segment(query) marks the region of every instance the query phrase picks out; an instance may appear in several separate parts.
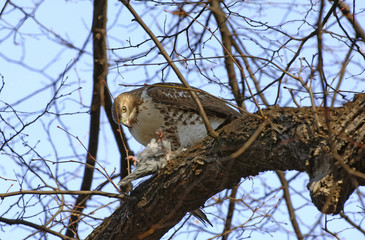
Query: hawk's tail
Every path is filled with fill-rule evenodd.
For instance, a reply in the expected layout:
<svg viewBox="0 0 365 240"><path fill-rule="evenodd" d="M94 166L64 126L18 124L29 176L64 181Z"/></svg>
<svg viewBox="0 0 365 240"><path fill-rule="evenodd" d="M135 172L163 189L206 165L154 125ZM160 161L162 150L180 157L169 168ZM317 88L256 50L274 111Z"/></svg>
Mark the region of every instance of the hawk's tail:
<svg viewBox="0 0 365 240"><path fill-rule="evenodd" d="M202 209L196 209L190 212L193 216L194 216L206 226L207 226L207 223L213 227L212 223L209 220L206 215L203 211Z"/></svg>

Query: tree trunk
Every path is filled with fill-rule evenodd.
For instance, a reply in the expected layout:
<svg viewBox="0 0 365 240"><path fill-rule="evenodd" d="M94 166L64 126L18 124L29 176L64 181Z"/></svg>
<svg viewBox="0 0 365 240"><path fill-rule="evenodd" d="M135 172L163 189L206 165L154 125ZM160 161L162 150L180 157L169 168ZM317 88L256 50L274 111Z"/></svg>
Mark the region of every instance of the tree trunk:
<svg viewBox="0 0 365 240"><path fill-rule="evenodd" d="M159 239L171 228L180 221L187 212L202 206L209 197L227 188L231 188L237 184L242 177L254 176L261 172L271 170L295 170L308 173L310 180L308 186L313 202L319 210L325 213L339 213L343 208L345 202L358 185L364 185L365 162L360 160L364 159L365 135L365 94L358 94L353 101L340 108L334 108L328 109L318 108L316 112L316 122L311 108L271 108L263 111L267 119L263 120L255 116L246 115L226 126L219 131L219 139L208 137L180 154L155 176L139 185L131 194L131 198L125 198L118 209L90 234L88 239ZM236 151L241 151L244 144L245 151L241 154Z"/></svg>

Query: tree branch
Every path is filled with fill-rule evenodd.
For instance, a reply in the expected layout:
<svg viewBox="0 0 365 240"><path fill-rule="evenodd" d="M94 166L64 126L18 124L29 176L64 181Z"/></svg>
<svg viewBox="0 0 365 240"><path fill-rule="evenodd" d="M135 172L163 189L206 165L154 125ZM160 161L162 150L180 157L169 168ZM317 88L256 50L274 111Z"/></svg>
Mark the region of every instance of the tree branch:
<svg viewBox="0 0 365 240"><path fill-rule="evenodd" d="M230 232L231 232L231 227L233 218L233 214L235 210L236 197L237 193L238 186L234 186L236 187L233 187L231 193L229 197L230 198L227 215L225 223L224 228L222 235L222 240L227 240Z"/></svg>
<svg viewBox="0 0 365 240"><path fill-rule="evenodd" d="M229 84L231 88L237 104L239 106L241 106L243 101L243 97L238 86L234 65L232 54L232 44L231 40L232 38L231 33L228 28L226 22L227 18L220 6L220 0L212 0L209 2L211 6L210 9L214 16L221 34L221 37L223 45L223 55L227 55L224 60L225 60L225 68L227 72L227 76L229 80Z"/></svg>
<svg viewBox="0 0 365 240"><path fill-rule="evenodd" d="M346 3L342 1L338 1L337 6L338 8L350 23L353 27L356 33L356 37L359 37L363 40L361 41L365 41L365 32L362 28L361 24L360 24L352 13L350 8ZM330 0L330 2L335 2L334 0Z"/></svg>
<svg viewBox="0 0 365 240"><path fill-rule="evenodd" d="M311 108L274 108L263 111L269 123L252 144L246 149L245 153L234 159L227 157L238 150L246 142L262 123L260 119L248 115L231 123L220 130L218 139L208 137L181 153L154 177L140 184L131 194L132 200L123 201L121 206L95 230L87 239L155 239L159 239L171 228L180 221L187 212L202 206L209 197L225 189L234 187L241 178L256 175L261 172L272 170L295 170L308 173L310 179L309 188L311 192L312 200L319 210L328 213L339 213L343 208L345 202L357 186L354 181L360 185L365 185L365 179L351 175L340 165L331 151L325 116L323 108L318 108L319 128L314 125L314 118ZM365 93L356 97L353 102L346 104L340 108L327 108L328 114L331 118L332 135L342 161L352 169L364 173L365 167L362 160L365 155L364 145L365 137Z"/></svg>
<svg viewBox="0 0 365 240"><path fill-rule="evenodd" d="M94 169L99 137L100 119L100 111L105 90L104 83L107 77L108 67L106 48L106 44L107 0L102 0L98 1L94 1L93 26L92 24L93 40L94 68L93 77L93 92L90 110L90 130L88 150L81 188L82 191L90 190L93 178ZM81 213L86 205L86 201L91 197L86 195L79 195L76 200L66 233L66 236L70 237L74 237L77 232L78 224Z"/></svg>
<svg viewBox="0 0 365 240"><path fill-rule="evenodd" d="M292 224L294 231L296 234L298 240L302 240L303 238L298 222L296 218L295 212L291 199L289 191L289 184L285 177L285 173L281 171L276 171L276 173L282 185L283 189L283 194L289 215L290 219L290 221Z"/></svg>
<svg viewBox="0 0 365 240"><path fill-rule="evenodd" d="M8 219L6 218L0 217L0 222L2 222L6 223L10 225L14 225L14 224L18 225L22 225L26 226L39 230L39 231L46 232L59 237L60 238L64 240L74 240L74 238L68 237L58 232L51 229L47 226L35 224L35 223L20 219Z"/></svg>

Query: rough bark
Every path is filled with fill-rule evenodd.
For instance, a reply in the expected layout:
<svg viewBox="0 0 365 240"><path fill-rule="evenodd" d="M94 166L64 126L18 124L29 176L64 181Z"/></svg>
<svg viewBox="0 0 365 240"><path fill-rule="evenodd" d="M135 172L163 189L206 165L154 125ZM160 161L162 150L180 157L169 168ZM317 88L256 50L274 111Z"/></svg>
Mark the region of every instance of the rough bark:
<svg viewBox="0 0 365 240"><path fill-rule="evenodd" d="M208 137L180 154L173 160L157 175L138 186L131 194L131 199L122 201L121 206L97 228L87 239L159 239L189 211L201 207L208 198L224 189L233 187L243 177L253 176L268 170L295 170L308 173L310 180L308 187L311 192L312 201L320 211L327 213L337 213L342 210L345 202L358 185L364 185L365 162L360 160L364 159L365 134L365 94L360 94L353 101L340 108L326 109L320 109L316 112L319 125L315 123L312 108L276 108L264 110L266 121L253 116L246 115L242 118L236 120L219 131L219 139ZM265 126L258 136L238 158L229 157L243 146L264 122Z"/></svg>

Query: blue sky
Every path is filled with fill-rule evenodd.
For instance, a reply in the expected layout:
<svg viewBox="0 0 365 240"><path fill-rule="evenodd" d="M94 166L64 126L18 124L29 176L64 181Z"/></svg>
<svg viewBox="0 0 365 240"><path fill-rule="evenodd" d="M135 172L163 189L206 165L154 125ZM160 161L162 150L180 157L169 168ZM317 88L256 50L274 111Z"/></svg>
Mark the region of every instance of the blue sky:
<svg viewBox="0 0 365 240"><path fill-rule="evenodd" d="M51 106L46 114L25 129L9 145L23 155L22 159L36 169L39 174L51 172L71 189L78 190L83 172L83 165L69 161L84 161L86 153L83 147L71 134L79 137L82 143L87 146L89 118L88 110L91 100L92 64L91 41L86 45L86 51L77 63L73 64L81 48L88 38L92 21L92 3L88 1L66 1L57 0L40 2L40 7L32 14L33 0L25 10L33 15L38 22L31 18L22 23L23 14L8 5L0 19L0 72L5 82L4 88L0 94L0 106L2 117L18 130L25 124L34 121L44 110L53 97L58 88L57 99ZM282 229L292 230L284 205L281 200L280 183L272 172L244 180L240 192L243 200L238 205L239 210L234 221L235 226L247 221L247 226L237 238L243 237L258 224L267 220L267 226L280 230L268 233L264 231L252 233L251 239L278 239L288 235ZM129 67L115 68L115 60L120 57L127 58L147 50L151 44L139 48L107 52L111 66L108 78L109 87L114 96L127 89L117 84L144 83L148 77L153 82L159 82L163 74L152 75L161 66ZM110 1L108 12L108 48L123 47L143 41L147 37L118 1ZM0 177L17 180L17 182L0 179L0 192L16 191L21 188L26 189L35 188L43 182L33 174L22 167L20 159L8 149L1 153ZM309 201L309 193L306 189L307 175L301 174L296 181L292 193L298 216L301 216L303 232L308 233L316 221L323 222L323 217ZM98 160L110 173L119 171L119 155L104 112L102 111ZM227 92L211 85L197 73L189 70L194 68L194 64L188 62L188 65L178 64L191 84L226 98ZM44 196L44 202L49 202L48 206L37 205L36 197L27 196L22 204L31 205L23 215L41 225L42 215L31 216L50 207L50 213L56 210L58 204ZM364 65L354 63L351 67L352 74L345 78L342 89L361 91L365 90L364 75ZM154 17L153 12L142 14L143 18L155 32L161 32L164 27L163 22L169 22L172 18L170 12L176 8L167 6L159 9L158 17ZM361 235L357 231L349 230L344 222L330 216L331 220L328 225L333 231L341 230L341 239L360 239ZM0 239L22 239L34 230L26 227L12 226L0 231ZM1 202L0 215L9 210L5 217L10 218L17 217L19 213L13 198L7 198ZM296 8L294 13L271 15L268 8L262 17L262 21L269 20L271 24L278 24L284 17L289 20L302 12ZM206 211L209 218L219 223L223 222L218 216L225 213L225 208L208 207ZM218 78L225 78L226 74L216 61L212 60L207 71ZM346 206L346 210L355 212L364 210L358 204L358 195L353 194ZM311 30L293 22L282 27L286 30L296 32L300 35ZM107 207L98 210L93 216L103 218L110 215L119 202L116 202ZM210 40L205 44L204 56L215 56L220 53L214 48L216 42ZM147 57L132 63L153 62L165 62L156 52ZM111 201L109 198L94 197L92 207L98 207ZM4 130L7 138L17 132L8 125L0 122L0 128ZM247 43L253 56L261 56L266 53L254 46ZM278 103L286 106L290 100L288 91L283 90L283 96ZM301 56L310 62L312 57L311 47L304 50ZM105 180L103 175L96 173L93 188ZM287 78L282 86L297 87L301 85ZM178 81L170 71L165 71L163 76L169 81ZM271 102L276 95L275 86L265 94ZM290 57L289 53L278 57L277 62L282 61L282 68ZM82 226L81 237L87 236L91 228L86 224ZM250 212L245 203L249 203L261 210L255 213ZM130 143L134 151L139 151L142 147L132 139ZM259 199L269 190L273 190L267 199L256 202L251 199ZM218 224L208 231L220 233L222 226ZM257 15L248 8L241 11L251 17ZM57 186L56 181L44 176L48 185ZM197 223L186 227L183 232L202 226ZM308 99L303 92L301 104L309 105ZM264 213L276 213L270 220L263 217ZM247 103L248 110L252 112L256 110L253 104ZM145 11L143 4L136 4L136 10ZM363 3L357 2L359 12L364 11ZM117 192L112 187L108 186L103 191ZM272 79L264 79L261 84L265 86ZM66 201L72 205L73 198L66 196ZM352 59L364 64L357 55ZM247 33L247 39L254 37L253 33ZM289 172L286 177L294 176L296 172ZM13 1L17 4L24 6L23 1ZM214 203L214 198L207 201L207 205ZM360 14L361 19L365 22L365 14ZM180 234L180 238L185 240L187 235ZM71 43L75 48L71 49L67 43ZM336 41L327 44L336 46ZM298 60L295 68L301 67ZM26 176L26 181L22 181L22 176ZM48 239L58 239L51 235ZM67 130L70 134L63 131L59 127ZM273 6L276 11L281 7ZM63 74L70 65L70 70ZM288 239L295 239L293 234ZM15 32L13 26L19 27ZM170 50L172 45L166 44ZM326 66L332 72L331 66ZM280 208L275 208L279 202ZM281 11L288 13L285 8Z"/></svg>

